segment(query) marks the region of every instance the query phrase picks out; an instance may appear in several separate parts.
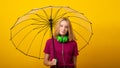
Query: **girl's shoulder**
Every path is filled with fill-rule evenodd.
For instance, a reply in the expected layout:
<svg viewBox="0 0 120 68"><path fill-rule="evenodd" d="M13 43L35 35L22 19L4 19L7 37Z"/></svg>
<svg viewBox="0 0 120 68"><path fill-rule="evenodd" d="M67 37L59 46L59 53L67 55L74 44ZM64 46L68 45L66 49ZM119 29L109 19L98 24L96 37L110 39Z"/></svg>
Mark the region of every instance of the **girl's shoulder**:
<svg viewBox="0 0 120 68"><path fill-rule="evenodd" d="M73 43L77 44L78 43L74 40L73 40L69 42Z"/></svg>
<svg viewBox="0 0 120 68"><path fill-rule="evenodd" d="M51 38L50 37L47 41L47 43L53 42L53 39L55 41L57 39Z"/></svg>
<svg viewBox="0 0 120 68"><path fill-rule="evenodd" d="M78 45L77 44L77 42L73 40L74 41L69 41L68 44L74 46Z"/></svg>

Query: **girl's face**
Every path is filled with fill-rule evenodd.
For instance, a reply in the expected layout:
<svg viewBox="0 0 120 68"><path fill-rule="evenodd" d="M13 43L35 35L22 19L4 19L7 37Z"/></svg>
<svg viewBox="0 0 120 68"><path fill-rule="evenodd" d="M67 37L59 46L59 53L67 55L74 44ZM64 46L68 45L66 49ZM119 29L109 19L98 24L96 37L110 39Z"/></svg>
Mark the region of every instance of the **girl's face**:
<svg viewBox="0 0 120 68"><path fill-rule="evenodd" d="M62 22L61 20L60 27L60 32L59 30L60 35L62 35L63 36L67 34L68 30L68 23L67 22L63 20Z"/></svg>

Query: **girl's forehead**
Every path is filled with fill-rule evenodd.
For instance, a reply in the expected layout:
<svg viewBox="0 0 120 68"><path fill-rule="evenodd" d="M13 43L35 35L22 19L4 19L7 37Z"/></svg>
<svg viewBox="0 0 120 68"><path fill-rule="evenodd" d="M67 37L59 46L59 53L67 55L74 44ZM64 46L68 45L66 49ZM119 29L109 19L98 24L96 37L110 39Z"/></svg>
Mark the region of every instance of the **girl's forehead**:
<svg viewBox="0 0 120 68"><path fill-rule="evenodd" d="M63 25L68 25L68 22L66 21L61 21L60 24Z"/></svg>

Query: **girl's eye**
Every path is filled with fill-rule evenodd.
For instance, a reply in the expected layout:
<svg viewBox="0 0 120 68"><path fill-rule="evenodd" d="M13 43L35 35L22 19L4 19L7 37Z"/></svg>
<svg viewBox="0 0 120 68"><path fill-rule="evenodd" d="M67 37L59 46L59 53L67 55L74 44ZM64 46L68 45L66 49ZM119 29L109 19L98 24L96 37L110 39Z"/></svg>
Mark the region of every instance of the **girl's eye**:
<svg viewBox="0 0 120 68"><path fill-rule="evenodd" d="M60 27L63 27L63 25L60 25Z"/></svg>
<svg viewBox="0 0 120 68"><path fill-rule="evenodd" d="M65 28L68 28L68 26L65 26Z"/></svg>

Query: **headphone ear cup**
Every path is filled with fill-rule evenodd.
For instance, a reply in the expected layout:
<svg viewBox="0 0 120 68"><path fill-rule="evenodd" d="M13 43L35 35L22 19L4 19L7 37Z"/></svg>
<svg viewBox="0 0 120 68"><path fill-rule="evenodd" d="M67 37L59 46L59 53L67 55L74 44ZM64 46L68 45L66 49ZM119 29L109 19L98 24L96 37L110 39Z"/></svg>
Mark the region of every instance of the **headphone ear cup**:
<svg viewBox="0 0 120 68"><path fill-rule="evenodd" d="M60 37L62 36L57 36L57 40L62 43L64 43L68 41L68 36Z"/></svg>
<svg viewBox="0 0 120 68"><path fill-rule="evenodd" d="M63 41L62 37L61 36L57 36L57 40L62 43Z"/></svg>
<svg viewBox="0 0 120 68"><path fill-rule="evenodd" d="M63 43L68 41L68 36L64 36L63 39Z"/></svg>

